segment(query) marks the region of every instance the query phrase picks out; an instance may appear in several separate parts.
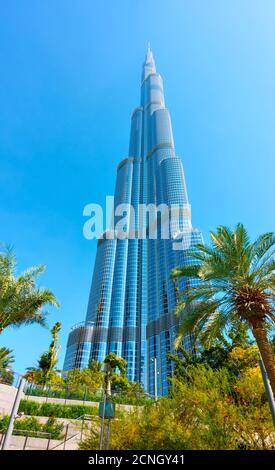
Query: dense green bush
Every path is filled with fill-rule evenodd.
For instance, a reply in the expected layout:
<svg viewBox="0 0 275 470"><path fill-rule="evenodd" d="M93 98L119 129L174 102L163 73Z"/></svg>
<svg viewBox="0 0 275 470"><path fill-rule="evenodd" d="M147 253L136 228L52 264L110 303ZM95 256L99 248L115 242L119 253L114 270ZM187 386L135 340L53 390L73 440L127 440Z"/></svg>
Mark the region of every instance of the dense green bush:
<svg viewBox="0 0 275 470"><path fill-rule="evenodd" d="M0 432L1 432L6 429L9 421L9 416L5 415L5 416L0 417Z"/></svg>
<svg viewBox="0 0 275 470"><path fill-rule="evenodd" d="M68 389L64 387L55 387L43 389L41 388L29 387L25 394L28 396L36 396L54 398L71 399L83 401L83 400L87 401L98 402L101 400L102 394L100 393L92 393L84 387L79 386L79 389ZM119 404L138 405L142 406L148 402L148 398L144 393L139 390L127 390L123 391L117 391L113 392L112 396L114 401Z"/></svg>
<svg viewBox="0 0 275 470"><path fill-rule="evenodd" d="M54 439L61 439L63 436L63 424L57 423L55 418L52 417L51 416L43 426L43 432L46 432L51 434L51 438Z"/></svg>
<svg viewBox="0 0 275 470"><path fill-rule="evenodd" d="M19 412L24 412L24 414L32 416L45 416L71 419L75 419L85 414L96 415L99 413L97 407L82 405L70 405L50 403L46 402L40 403L28 400L21 400L19 408Z"/></svg>
<svg viewBox="0 0 275 470"><path fill-rule="evenodd" d="M120 419L111 421L111 432L110 449L115 450L207 450L270 449L275 442L272 421L266 397L259 367L249 367L238 377L234 376L234 381L227 368L213 369L205 365L188 365L184 376L173 380L173 387L169 398L160 398L158 402L149 402L145 407L126 414ZM99 430L91 429L90 435L80 444L81 449L99 449ZM240 357L239 350L235 354Z"/></svg>
<svg viewBox="0 0 275 470"><path fill-rule="evenodd" d="M39 422L37 418L33 416L15 420L14 426L15 434L16 430L20 430L37 432L50 433L51 435L51 439L62 439L63 435L63 424L57 422L55 418L51 417L44 424ZM6 430L8 425L9 419L7 415L0 418L0 431ZM39 436L43 438L43 435Z"/></svg>
<svg viewBox="0 0 275 470"><path fill-rule="evenodd" d="M91 393L86 387L80 386L78 390L76 389L70 389L64 386L54 386L50 387L44 389L40 387L30 387L27 389L25 394L28 396L36 396L56 398L69 399L90 401L99 402L102 394L96 393Z"/></svg>

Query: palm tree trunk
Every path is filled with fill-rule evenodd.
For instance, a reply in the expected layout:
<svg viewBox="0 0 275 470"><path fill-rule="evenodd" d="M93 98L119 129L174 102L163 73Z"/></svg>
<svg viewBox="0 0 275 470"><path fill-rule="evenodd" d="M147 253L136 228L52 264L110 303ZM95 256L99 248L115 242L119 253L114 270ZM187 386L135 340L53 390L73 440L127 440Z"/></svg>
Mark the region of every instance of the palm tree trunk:
<svg viewBox="0 0 275 470"><path fill-rule="evenodd" d="M251 321L253 334L256 340L259 350L261 354L266 371L269 379L273 394L274 399L275 401L275 357L272 350L270 343L268 341L266 332L263 326L263 322L261 320Z"/></svg>
<svg viewBox="0 0 275 470"><path fill-rule="evenodd" d="M111 379L109 376L107 383L106 393L110 398L111 394Z"/></svg>

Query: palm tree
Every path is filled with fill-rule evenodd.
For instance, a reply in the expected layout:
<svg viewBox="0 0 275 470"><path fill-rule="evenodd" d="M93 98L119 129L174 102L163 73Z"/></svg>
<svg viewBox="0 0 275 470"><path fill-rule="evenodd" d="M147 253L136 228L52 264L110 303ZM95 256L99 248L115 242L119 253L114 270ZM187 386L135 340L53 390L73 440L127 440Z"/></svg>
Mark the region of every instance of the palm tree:
<svg viewBox="0 0 275 470"><path fill-rule="evenodd" d="M49 289L37 287L36 283L37 279L45 270L45 266L35 266L28 269L17 277L15 276L16 264L17 264L15 254L10 247L0 251L0 334L7 326L18 326L35 323L45 326L47 313L41 310L47 304L58 307L58 303L54 295Z"/></svg>
<svg viewBox="0 0 275 470"><path fill-rule="evenodd" d="M114 371L119 370L120 373L122 378L125 378L126 374L126 369L127 361L123 358L119 357L114 353L110 352L105 358L104 360L105 370L105 374L104 379L106 390L106 394L110 396L111 394L111 384L114 379L114 378L118 376L118 374Z"/></svg>
<svg viewBox="0 0 275 470"><path fill-rule="evenodd" d="M5 347L0 347L0 369L9 369L12 367L12 363L15 361L14 357L12 353L13 351Z"/></svg>
<svg viewBox="0 0 275 470"><path fill-rule="evenodd" d="M89 361L88 368L92 373L98 374L102 373L102 363L98 361L92 359Z"/></svg>
<svg viewBox="0 0 275 470"><path fill-rule="evenodd" d="M58 361L58 354L61 347L57 345L58 339L58 334L61 328L61 322L57 322L51 330L52 341L47 352L42 353L37 363L37 368L27 368L28 372L25 374L25 378L31 382L35 382L44 386L50 383L52 378L57 374L56 366Z"/></svg>
<svg viewBox="0 0 275 470"><path fill-rule="evenodd" d="M12 370L12 365L15 359L12 353L13 351L5 347L0 347L0 383L3 383L9 385L13 384L14 374Z"/></svg>
<svg viewBox="0 0 275 470"><path fill-rule="evenodd" d="M260 351L270 382L275 398L275 358L270 344L268 340L268 331L273 328L275 319L274 312L275 265L274 254L275 238L273 233L266 233L260 236L252 243L245 228L242 224L238 224L233 231L227 227L219 226L215 232L211 232L211 243L208 247L201 244L196 246L196 250L191 250L188 254L193 261L190 265L176 268L172 271L172 278L187 277L197 279L192 287L187 287L182 296L175 313L181 316L179 331L175 344L176 348L180 345L184 336L191 333L195 344L199 340L207 347L210 347L214 340L229 328L237 328L240 323L247 324L251 330Z"/></svg>

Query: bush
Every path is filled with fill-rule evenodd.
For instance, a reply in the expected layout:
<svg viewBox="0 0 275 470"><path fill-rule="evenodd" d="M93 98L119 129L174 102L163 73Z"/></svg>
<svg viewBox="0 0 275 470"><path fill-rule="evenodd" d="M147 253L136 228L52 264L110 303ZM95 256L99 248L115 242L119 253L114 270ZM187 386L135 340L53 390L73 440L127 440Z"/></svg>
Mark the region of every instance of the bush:
<svg viewBox="0 0 275 470"><path fill-rule="evenodd" d="M45 424L41 423L34 417L28 417L24 418L15 420L14 427L14 434L16 434L16 430L29 431L36 432L51 433L51 439L62 439L63 435L63 424L57 423L55 418L49 418ZM0 420L0 431L5 431L7 428L9 420L9 416L3 416ZM39 437L43 438L43 434Z"/></svg>
<svg viewBox="0 0 275 470"><path fill-rule="evenodd" d="M36 402L28 400L21 400L19 408L19 412L24 412L24 414L32 416L46 416L59 418L76 419L85 414L96 415L99 413L97 407L82 405L71 405L48 403L47 402L41 403Z"/></svg>
<svg viewBox="0 0 275 470"><path fill-rule="evenodd" d="M34 416L41 416L41 414L39 412L39 411L41 404L37 402L33 401L25 400L21 400L19 407L19 412L23 412L25 415Z"/></svg>
<svg viewBox="0 0 275 470"><path fill-rule="evenodd" d="M125 392L127 393L116 393L112 394L112 398L115 403L124 405L143 406L149 403L151 399L144 397L140 396L137 394L129 392Z"/></svg>
<svg viewBox="0 0 275 470"><path fill-rule="evenodd" d="M46 432L51 434L51 438L54 439L61 439L63 436L63 428L64 430L63 424L59 423L57 423L55 418L52 417L51 416L43 426L43 432Z"/></svg>
<svg viewBox="0 0 275 470"><path fill-rule="evenodd" d="M9 420L9 416L5 415L5 416L0 417L0 432L4 431L7 428Z"/></svg>
<svg viewBox="0 0 275 470"><path fill-rule="evenodd" d="M19 430L36 431L40 432L42 431L42 427L43 425L34 417L27 417L20 419L16 419L14 425L14 429Z"/></svg>
<svg viewBox="0 0 275 470"><path fill-rule="evenodd" d="M72 388L60 387L55 387L47 388L43 389L38 387L30 387L26 390L25 395L30 396L49 397L53 398L74 399L74 400L98 402L101 400L102 394L101 392L93 393L88 388L79 385L77 390L77 387ZM148 402L148 398L142 390L131 390L131 387L130 390L118 391L113 391L113 399L116 403L121 404L135 405L140 406L144 405Z"/></svg>
<svg viewBox="0 0 275 470"><path fill-rule="evenodd" d="M273 425L267 402L263 392L262 379L257 368L252 367L233 381L228 369L213 369L204 365L189 365L186 369L184 378L172 380L173 387L170 398L160 398L158 402L150 402L142 409L140 408L131 413L123 415L122 419L112 420L110 446L110 450L231 450L246 449L250 450L271 448ZM91 429L90 434L85 441L80 444L80 449L99 449L99 429Z"/></svg>

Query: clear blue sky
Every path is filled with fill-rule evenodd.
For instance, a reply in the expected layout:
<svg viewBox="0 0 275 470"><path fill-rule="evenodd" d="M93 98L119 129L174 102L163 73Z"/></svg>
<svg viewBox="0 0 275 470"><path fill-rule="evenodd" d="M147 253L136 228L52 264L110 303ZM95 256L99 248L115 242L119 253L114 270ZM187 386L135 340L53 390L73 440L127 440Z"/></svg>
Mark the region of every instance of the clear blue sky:
<svg viewBox="0 0 275 470"><path fill-rule="evenodd" d="M82 237L83 206L90 202L104 203L106 194L113 194L117 163L127 155L131 112L139 102L139 80L147 44L150 39L158 70L164 78L166 103L171 113L177 152L183 160L194 225L201 228L205 236L219 224L235 225L240 220L246 225L252 237L274 228L275 80L275 5L273 0L131 0L36 0L0 0L0 159L0 240L13 245L18 255L20 271L33 264L45 263L48 268L40 283L53 290L61 303L61 308L50 315L49 322L62 321L60 364L62 368L67 336L71 325L85 318L96 245L96 241L87 241ZM22 371L33 364L50 342L49 331L36 326L8 330L1 335L1 344L14 349L16 356L15 370Z"/></svg>

